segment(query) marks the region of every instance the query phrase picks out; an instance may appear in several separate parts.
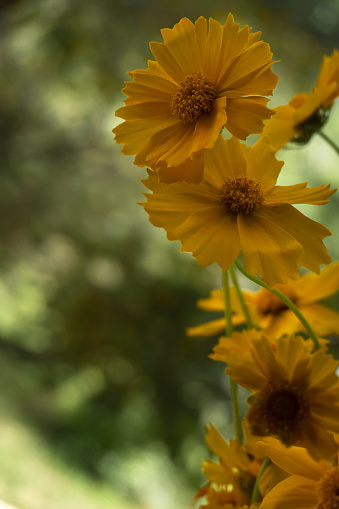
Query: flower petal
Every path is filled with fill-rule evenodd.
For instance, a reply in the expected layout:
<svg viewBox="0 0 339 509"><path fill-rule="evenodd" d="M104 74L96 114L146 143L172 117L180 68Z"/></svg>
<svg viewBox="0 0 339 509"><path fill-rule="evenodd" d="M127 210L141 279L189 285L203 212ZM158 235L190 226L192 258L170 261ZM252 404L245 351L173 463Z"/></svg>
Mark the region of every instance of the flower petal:
<svg viewBox="0 0 339 509"><path fill-rule="evenodd" d="M279 206L267 208L263 207L260 210L262 216L269 219L277 224L281 228L287 232L303 247L304 251L299 263L310 270L316 273L320 273L320 265L330 263L331 259L326 248L323 243L322 239L332 234L327 228L305 216L291 205L287 204Z"/></svg>
<svg viewBox="0 0 339 509"><path fill-rule="evenodd" d="M261 509L284 509L288 508L299 509L316 509L318 502L318 495L316 489L316 483L304 477L294 475L281 482L270 491L265 497L260 506Z"/></svg>
<svg viewBox="0 0 339 509"><path fill-rule="evenodd" d="M218 137L220 132L227 121L226 110L226 97L218 98L214 101L210 111L199 118L195 126L192 143L192 154L202 149L208 149L213 147Z"/></svg>
<svg viewBox="0 0 339 509"><path fill-rule="evenodd" d="M283 165L283 161L278 161L275 157L275 152L268 137L262 136L254 146L250 147L243 144L242 147L243 148L247 163L247 176L255 181L260 183L265 194L272 189L275 185L280 172ZM270 195L265 198L265 203L268 198Z"/></svg>
<svg viewBox="0 0 339 509"><path fill-rule="evenodd" d="M300 262L304 252L302 245L289 232L286 228L282 228L280 224L280 213L270 218L263 206L258 213L253 212L251 215L238 214L238 224L242 254L245 267L252 274L257 274L270 286L280 282L286 282L289 278L296 279L299 277L299 272Z"/></svg>
<svg viewBox="0 0 339 509"><path fill-rule="evenodd" d="M298 283L296 290L298 295L298 301L302 306L328 297L338 291L339 291L339 261L324 268L320 275L310 274L305 275Z"/></svg>
<svg viewBox="0 0 339 509"><path fill-rule="evenodd" d="M262 134L269 137L271 145L273 146L276 151L284 147L286 143L293 139L297 132L294 126L294 118L295 108L289 105L281 106L274 109L275 113L272 118L265 122L264 128Z"/></svg>
<svg viewBox="0 0 339 509"><path fill-rule="evenodd" d="M182 18L179 23L175 24L173 29L162 29L161 32L164 42L178 64L184 70L186 75L199 71L202 71L202 64L204 57L204 47L206 44L207 35L206 30L206 20L201 16L197 22L198 29L196 32L196 26L187 18Z"/></svg>
<svg viewBox="0 0 339 509"><path fill-rule="evenodd" d="M228 177L235 177L245 175L247 174L246 161L242 148L242 145L237 138L233 137L227 140L224 139L220 134L212 150L206 151L205 156L205 160L204 181L217 189L219 189Z"/></svg>
<svg viewBox="0 0 339 509"><path fill-rule="evenodd" d="M271 117L273 111L266 107L268 100L267 98L254 96L247 96L249 97L233 98L228 99L226 108L227 120L225 127L235 136L240 139L245 140L249 134L260 134L262 131L264 126L263 121Z"/></svg>
<svg viewBox="0 0 339 509"><path fill-rule="evenodd" d="M219 204L192 214L174 233L181 240L182 244L181 251L186 251L191 252L196 259L199 265L206 266L215 262L218 263L222 270L228 269L234 262L239 254L240 248L236 219L233 214L228 214L223 211Z"/></svg>
<svg viewBox="0 0 339 509"><path fill-rule="evenodd" d="M306 449L304 448L292 446L288 448L283 445L278 439L267 437L257 442L257 446L277 465L291 475L302 476L310 480L317 482L324 472L324 466L332 468L331 464L327 464L327 462L323 462L320 464L309 456Z"/></svg>
<svg viewBox="0 0 339 509"><path fill-rule="evenodd" d="M289 186L275 186L273 190L268 195L265 200L265 205L280 205L284 203L297 204L304 204L323 205L329 202L328 198L336 192L336 189L329 189L330 185L323 185L313 188L307 188L307 182Z"/></svg>

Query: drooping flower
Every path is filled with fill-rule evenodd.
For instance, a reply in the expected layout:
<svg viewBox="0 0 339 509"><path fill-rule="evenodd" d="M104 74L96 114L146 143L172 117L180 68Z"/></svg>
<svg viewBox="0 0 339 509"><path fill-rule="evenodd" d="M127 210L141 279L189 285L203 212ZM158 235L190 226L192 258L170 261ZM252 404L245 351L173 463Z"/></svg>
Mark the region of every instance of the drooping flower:
<svg viewBox="0 0 339 509"><path fill-rule="evenodd" d="M330 109L334 101L339 95L339 52L336 48L330 57L324 56L320 69L315 87L310 94L302 93L297 95L286 105L275 108L275 114L271 119L267 121L263 133L269 137L276 151L285 146L286 142L293 141L300 143L306 143L314 133L321 129L329 115Z"/></svg>
<svg viewBox="0 0 339 509"><path fill-rule="evenodd" d="M176 167L200 155L203 150L212 147L223 127L240 139L245 139L250 133L262 133L263 121L273 114L266 106L268 99L263 96L271 95L279 78L271 71L272 59L269 44L259 40L260 32L253 33L250 27L239 28L230 13L224 27L210 17L208 35L206 18L200 17L194 24L185 17L173 28L161 30L164 43L150 42L150 48L156 61L148 60L148 68L129 73L132 79L122 91L129 97L125 100L125 106L117 110L116 115L125 120L113 130L117 143L124 145L122 151L126 155L135 155L134 163L139 166L161 167Z"/></svg>
<svg viewBox="0 0 339 509"><path fill-rule="evenodd" d="M306 183L283 187L275 185L283 163L277 160L267 137L263 137L251 148L233 138L226 140L220 135L213 149L205 151L204 180L198 184L182 182L163 184L158 182L157 174L149 170L149 178L143 182L153 194L145 194L148 202L142 204L147 212L151 223L166 230L168 240L181 240L181 250L192 252L199 265L205 266L215 262L224 270L231 266L241 250L245 267L252 274L258 274L269 286L299 277L299 269L302 265L319 274L321 264L329 264L331 259L321 239L331 234L327 228L311 220L294 208L291 204L304 203L320 205L328 202L327 198L336 192L323 185L309 190Z"/></svg>
<svg viewBox="0 0 339 509"><path fill-rule="evenodd" d="M199 490L198 489L197 498L206 497L207 504L199 507L211 509L229 507L238 508L246 504L250 504L253 487L261 466L262 461L247 453L244 447L236 440L232 440L227 443L213 425L208 425L207 428L206 442L212 452L219 458L218 462L207 460L203 463L203 473L207 476L209 481L207 485Z"/></svg>
<svg viewBox="0 0 339 509"><path fill-rule="evenodd" d="M230 354L227 359L228 367L226 371L238 384L253 392L249 399L250 408L247 418L252 433L259 436L277 436L286 446L297 445L305 446L314 458L333 458L338 448L333 438L333 433L339 433L339 378L335 375L338 363L321 348L312 354L301 337L283 336L274 348L265 336L258 340L253 340L252 350L242 355Z"/></svg>
<svg viewBox="0 0 339 509"><path fill-rule="evenodd" d="M323 269L320 275L310 274L304 275L298 280L274 286L288 297L298 308L318 336L324 336L334 334L339 335L339 312L318 302L339 291L339 263L337 262ZM258 292L243 291L243 295L250 312L254 325L261 328L266 335L278 338L283 334L292 334L298 332L305 332L302 324L293 312L275 295L263 288ZM226 325L225 317L196 326L188 328L186 333L190 336L207 336L223 332ZM224 304L223 289L211 291L209 299L200 299L197 304L200 309L217 312L224 311ZM235 292L232 293L231 302L235 312L232 318L234 326L245 322L245 318L240 310Z"/></svg>
<svg viewBox="0 0 339 509"><path fill-rule="evenodd" d="M323 460L317 462L308 455L307 450L300 447L291 447L287 449L277 440L273 438L266 438L258 444L266 455L278 466L290 474L290 476L276 485L264 498L262 503L260 509L308 509L339 509L339 480L338 457L335 465L329 461Z"/></svg>

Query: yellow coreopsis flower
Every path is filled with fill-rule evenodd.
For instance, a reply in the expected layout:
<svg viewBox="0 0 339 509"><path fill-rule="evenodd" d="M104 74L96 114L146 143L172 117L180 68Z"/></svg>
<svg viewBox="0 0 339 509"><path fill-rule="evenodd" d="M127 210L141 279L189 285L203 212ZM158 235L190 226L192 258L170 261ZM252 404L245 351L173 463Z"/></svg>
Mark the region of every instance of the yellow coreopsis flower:
<svg viewBox="0 0 339 509"><path fill-rule="evenodd" d="M205 151L204 180L198 184L182 182L170 184L159 183L156 172L149 171L149 178L143 182L153 194L145 194L148 203L142 204L147 212L151 223L166 230L168 240L180 240L182 244L181 250L192 252L199 265L205 266L215 262L224 270L231 266L241 250L245 267L252 274L257 274L270 286L280 282L299 278L299 267L304 266L318 274L320 265L330 263L331 259L321 239L331 234L327 228L309 219L291 205L296 203L325 204L334 191L323 185L309 190L306 183L289 186L276 186L276 181L284 163L277 160L267 137L263 137L251 148L234 138L226 140L220 135L213 149Z"/></svg>
<svg viewBox="0 0 339 509"><path fill-rule="evenodd" d="M148 60L148 68L129 73L133 81L127 82L123 91L128 97L125 101L125 106L117 110L116 115L125 120L113 130L117 143L124 145L122 151L126 155L135 155L135 164L139 166L150 166L167 165L175 168L191 158L195 158L205 149L213 147L223 126L238 138L245 139L250 133L262 133L263 119L268 119L273 112L265 106L269 99L263 96L271 95L279 78L270 70L272 56L269 45L259 40L260 32L252 33L252 29L246 25L241 31L230 13L224 26L210 17L207 35L207 20L201 16L194 24L185 17L171 29L161 29L164 43L150 42L150 48L156 60Z"/></svg>
<svg viewBox="0 0 339 509"><path fill-rule="evenodd" d="M201 508L224 508L225 504L230 504L230 507L237 508L246 504L250 504L252 492L256 477L259 473L262 461L247 453L243 446L236 440L232 440L227 443L213 425L209 425L207 428L206 442L212 452L219 458L219 463L207 459L203 464L203 473L209 478L209 483L203 488L198 491L197 498L206 497L207 501L207 505L202 505Z"/></svg>
<svg viewBox="0 0 339 509"><path fill-rule="evenodd" d="M273 438L267 438L258 444L266 455L278 466L290 474L290 476L276 485L264 498L260 508L261 509L338 509L339 505L339 481L338 456L336 459L335 465L325 460L317 462L308 455L306 450L300 447L296 447L286 448L277 440Z"/></svg>
<svg viewBox="0 0 339 509"><path fill-rule="evenodd" d="M339 290L339 263L337 262L325 268L320 275L310 274L303 275L299 280L276 285L275 287L288 297L298 308L317 335L322 336L334 334L339 335L339 312L319 303L323 299L327 298ZM303 326L296 315L276 296L265 289L255 292L243 291L244 299L249 309L254 325L260 327L266 335L278 338L284 334L292 334L298 332L305 332ZM224 317L198 326L188 328L186 333L190 336L208 336L225 331L226 321ZM200 309L218 312L225 310L223 290L211 290L210 298L198 300L197 304ZM235 311L232 319L233 325L239 325L245 322L245 318L240 310L237 295L233 291L231 299L232 306Z"/></svg>
<svg viewBox="0 0 339 509"><path fill-rule="evenodd" d="M230 354L227 359L228 365L226 372L240 385L253 392L249 399L250 408L247 417L252 434L262 436L277 435L286 446L299 445L305 446L314 458L332 458L338 448L333 438L333 433L339 433L339 380L336 374L338 363L321 348L312 354L301 337L285 336L280 339L274 347L265 337L252 341L252 349L242 355Z"/></svg>
<svg viewBox="0 0 339 509"><path fill-rule="evenodd" d="M277 151L290 141L295 141L301 143L307 142L313 134L323 126L328 117L330 109L334 101L339 95L339 52L336 48L330 57L324 56L315 87L310 94L303 93L296 96L286 105L275 108L275 115L266 123L263 134L269 136L272 144Z"/></svg>

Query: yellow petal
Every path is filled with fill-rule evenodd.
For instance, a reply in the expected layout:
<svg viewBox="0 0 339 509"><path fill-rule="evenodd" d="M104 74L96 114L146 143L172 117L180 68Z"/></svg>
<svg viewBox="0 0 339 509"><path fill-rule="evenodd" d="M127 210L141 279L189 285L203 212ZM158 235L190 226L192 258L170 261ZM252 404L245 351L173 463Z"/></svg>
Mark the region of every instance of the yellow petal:
<svg viewBox="0 0 339 509"><path fill-rule="evenodd" d="M233 214L227 214L223 210L219 203L218 205L207 208L190 216L183 225L175 231L175 235L181 240L182 244L181 251L186 251L191 252L196 259L199 265L206 266L215 262L218 263L222 270L228 269L234 262L239 254L240 248L236 219Z"/></svg>
<svg viewBox="0 0 339 509"><path fill-rule="evenodd" d="M275 186L273 190L265 197L265 205L277 205L285 203L296 204L304 204L323 205L329 202L328 198L336 192L336 189L329 190L330 184L325 186L323 185L313 188L306 188L307 183L302 183L290 186Z"/></svg>
<svg viewBox="0 0 339 509"><path fill-rule="evenodd" d="M284 106L280 106L275 109L275 113L272 118L265 122L264 128L262 134L269 137L271 144L276 151L284 147L286 143L292 140L297 133L294 126L294 118L295 108L289 105Z"/></svg>
<svg viewBox="0 0 339 509"><path fill-rule="evenodd" d="M227 20L223 29L218 66L217 66L219 73L217 80L217 88L220 89L220 84L223 82L225 74L227 74L230 65L237 59L240 54L246 50L249 46L255 42L255 38L261 36L259 31L255 36L253 33L250 39L250 28L246 25L243 29L239 30L240 25L235 23L233 15L229 13Z"/></svg>
<svg viewBox="0 0 339 509"><path fill-rule="evenodd" d="M208 149L213 147L217 139L222 128L226 123L227 119L226 112L226 98L218 98L214 101L210 111L199 118L195 126L192 143L192 153L196 152L202 149Z"/></svg>
<svg viewBox="0 0 339 509"><path fill-rule="evenodd" d="M238 214L238 224L242 254L245 267L251 274L258 274L270 287L279 282L285 282L290 278L295 279L299 277L299 272L300 262L304 252L302 245L292 236L286 228L282 228L279 221L280 215L271 217L262 206L259 213L253 213L249 215Z"/></svg>
<svg viewBox="0 0 339 509"><path fill-rule="evenodd" d="M324 472L324 466L330 469L332 465L326 462L320 463L317 462L309 456L307 451L305 448L292 446L288 448L283 445L278 439L267 437L257 442L257 445L264 453L268 457L277 465L291 475L295 475L302 476L310 480L317 482Z"/></svg>
<svg viewBox="0 0 339 509"><path fill-rule="evenodd" d="M147 142L148 139L160 131L166 130L169 126L178 125L178 120L173 117L161 118L153 118L151 117L142 119L125 121L112 130L115 135L115 139L118 144L123 144L122 153L126 155L134 155L140 152ZM145 161L140 161L141 166L145 166Z"/></svg>
<svg viewBox="0 0 339 509"><path fill-rule="evenodd" d="M327 264L332 262L327 250L322 241L326 236L330 236L331 232L326 228L320 224L308 218L292 206L288 204L279 206L267 208L263 207L260 209L261 215L273 221L287 232L303 247L304 251L299 263L313 272L320 273L320 264ZM295 277L291 276L292 280Z"/></svg>
<svg viewBox="0 0 339 509"><path fill-rule="evenodd" d="M187 128L182 122L175 119L177 122L169 122L169 127L160 130L160 125L158 131L151 135L148 141L135 157L135 164L140 165L153 164L157 165L161 161L165 161L170 166L178 166L187 160L192 154L192 144L194 128L193 125ZM169 118L174 119L174 117L170 117Z"/></svg>
<svg viewBox="0 0 339 509"><path fill-rule="evenodd" d="M296 109L294 116L294 124L296 127L301 124L306 120L313 115L313 113L327 102L333 93L337 86L335 82L328 86L329 87L319 89L315 88L311 94L307 94L306 98L304 102L300 107Z"/></svg>
<svg viewBox="0 0 339 509"><path fill-rule="evenodd" d="M182 18L179 23L175 24L173 29L162 29L161 32L164 42L178 64L184 70L186 75L202 70L203 55L201 55L201 52L203 45L199 44L197 37L195 25L187 18ZM202 34L203 19L199 18L200 20L198 24L198 34L206 44L207 33Z"/></svg>
<svg viewBox="0 0 339 509"><path fill-rule="evenodd" d="M213 149L206 152L205 157L205 165L204 178L205 182L217 189L221 186L228 177L236 177L242 175L246 175L246 160L242 149L242 145L237 138L233 137L231 139L225 140L222 135L220 135Z"/></svg>
<svg viewBox="0 0 339 509"><path fill-rule="evenodd" d="M186 329L186 333L189 337L200 336L209 336L224 332L226 325L226 321L224 317L219 319L215 320L202 324L196 326L190 327Z"/></svg>
<svg viewBox="0 0 339 509"><path fill-rule="evenodd" d="M302 305L311 303L328 297L339 290L339 261L324 268L320 275L308 274L301 278L296 289L298 296L298 302Z"/></svg>
<svg viewBox="0 0 339 509"><path fill-rule="evenodd" d="M333 82L339 83L339 53L338 49L334 49L332 54L330 57L324 56L319 72L316 84L316 88L322 88L327 86Z"/></svg>
<svg viewBox="0 0 339 509"><path fill-rule="evenodd" d="M219 91L220 95L225 94L228 98L255 95L271 95L278 81L277 75L272 72L271 65L275 62L270 62L258 70L254 71L240 80L235 84L233 84L232 90Z"/></svg>
<svg viewBox="0 0 339 509"><path fill-rule="evenodd" d="M318 336L339 335L339 312L332 309L324 306L320 304L311 304L309 305L300 305L299 309L310 324L314 331ZM301 326L298 330L303 330Z"/></svg>
<svg viewBox="0 0 339 509"><path fill-rule="evenodd" d="M154 173L149 171L149 179L142 182L150 189L153 190L153 194L145 194L148 202L141 204L149 215L150 222L156 226L163 227L171 237L171 239L179 237L173 236L175 230L184 223L191 214L197 211L204 210L208 204L213 204L213 199L206 191L204 187L199 187L183 182L166 185L168 184L159 183Z"/></svg>
<svg viewBox="0 0 339 509"><path fill-rule="evenodd" d="M209 460L205 460L202 467L202 471L204 475L206 475L211 482L219 484L229 484L233 481L233 477L231 471L227 471L222 465Z"/></svg>
<svg viewBox="0 0 339 509"><path fill-rule="evenodd" d="M175 167L171 167L167 165L165 161L161 161L158 165L151 167L158 173L159 177L159 181L168 184L183 181L197 184L202 181L204 168L204 156L193 160L189 159L180 165Z"/></svg>
<svg viewBox="0 0 339 509"><path fill-rule="evenodd" d="M261 69L271 62L272 56L269 45L262 41L255 43L249 47L232 63L227 72L219 83L219 93L230 91L237 89L237 83L243 86L246 76L250 76L256 70L259 74Z"/></svg>
<svg viewBox="0 0 339 509"><path fill-rule="evenodd" d="M149 45L152 53L156 60L165 72L167 74L172 78L174 82L178 84L185 78L186 74L186 70L181 68L181 67L172 54L168 47L164 43L151 42Z"/></svg>
<svg viewBox="0 0 339 509"><path fill-rule="evenodd" d="M280 172L283 165L283 161L278 161L275 157L275 152L272 147L268 138L263 135L252 147L248 147L242 143L242 147L247 161L247 176L255 181L260 183L265 194L272 189L275 185ZM267 199L270 195L265 198L265 204Z"/></svg>
<svg viewBox="0 0 339 509"><path fill-rule="evenodd" d="M227 122L225 126L232 134L238 138L245 140L249 134L260 134L262 131L264 126L263 121L271 117L273 111L266 107L268 100L267 98L252 96L237 98L232 98L228 99L226 108Z"/></svg>
<svg viewBox="0 0 339 509"><path fill-rule="evenodd" d="M289 508L298 509L316 509L318 502L318 494L316 490L316 483L306 478L295 475L282 481L267 494L260 506L261 509L285 509Z"/></svg>

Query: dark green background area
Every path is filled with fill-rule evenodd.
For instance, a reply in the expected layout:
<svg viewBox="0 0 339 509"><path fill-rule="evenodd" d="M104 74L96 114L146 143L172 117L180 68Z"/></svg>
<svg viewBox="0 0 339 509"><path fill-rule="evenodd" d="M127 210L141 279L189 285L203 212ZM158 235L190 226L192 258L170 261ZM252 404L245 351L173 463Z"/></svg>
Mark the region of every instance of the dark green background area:
<svg viewBox="0 0 339 509"><path fill-rule="evenodd" d="M193 21L202 15L224 22L229 11L241 25L250 24L271 46L280 80L271 105L283 104L296 93L312 91L323 54L330 54L339 43L339 1L255 1L53 0L0 2L1 113L0 232L0 458L0 498L26 509L83 507L116 507L116 492L127 501L118 506L169 509L188 506L195 489L203 483L199 465L208 454L203 442L204 426L212 420L228 438L233 434L224 366L207 358L216 339L186 339L184 328L211 318L195 308L195 302L221 283L218 267L199 268L189 254L179 254L180 243L168 243L164 232L151 226L144 211L136 202L143 201L140 179L146 176L145 170L133 166L132 159L122 156L110 130L120 121L113 114L124 98L120 91L130 69L145 68L150 57L149 40L161 41L160 28L171 27L185 15ZM337 156L319 139L312 140L306 148L281 150L278 157L286 161L281 183L292 184L307 180L313 185L339 182ZM301 209L333 230L334 235L326 243L334 259L339 259L337 209L337 197L326 207ZM339 135L339 113L336 105L325 130L335 140ZM69 482L75 476L81 476L76 489ZM65 478L57 477L63 469L68 469ZM53 463L53 474L48 469L47 462ZM47 486L57 486L50 494ZM40 465L31 460L39 457Z"/></svg>

